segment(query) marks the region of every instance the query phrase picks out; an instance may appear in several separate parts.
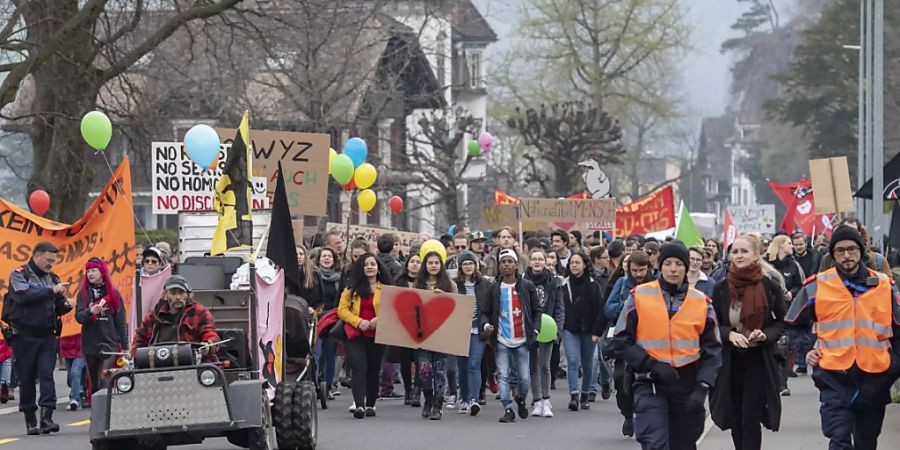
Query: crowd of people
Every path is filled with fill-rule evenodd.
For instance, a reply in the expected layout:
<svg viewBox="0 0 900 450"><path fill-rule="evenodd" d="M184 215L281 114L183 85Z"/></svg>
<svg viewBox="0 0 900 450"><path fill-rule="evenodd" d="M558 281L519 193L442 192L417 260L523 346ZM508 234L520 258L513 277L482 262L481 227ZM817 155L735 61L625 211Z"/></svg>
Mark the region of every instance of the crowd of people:
<svg viewBox="0 0 900 450"><path fill-rule="evenodd" d="M421 241L404 246L389 232L373 243L356 238L346 247L342 233L330 232L296 248L302 277L301 295L318 315L334 310L345 324L346 336L322 338L315 350L330 401L341 395L341 385L351 388L350 414L359 419L376 416L377 401L402 397L404 404L420 409L423 419L441 420L446 409L477 417L491 392L502 404L502 424L533 417L554 418L553 393L560 378L568 389L567 409L575 414L613 396L623 418L622 435L635 437L644 449L692 449L703 431L707 401L714 424L731 432L735 449L762 449L762 428L780 429L782 397L790 395L788 379L812 371L821 396L822 430L834 449L875 448L891 386L900 373L896 341L900 328L900 297L893 285L889 260L871 248L865 227L857 219L847 219L836 227L829 243L802 234L742 234L725 250L714 238L690 249L673 238L662 241L636 236L613 240L606 233L529 232L520 241L509 227L489 233L467 230L441 238L447 252L420 251ZM96 257L88 261L77 299L62 298L64 287L52 272L58 250L50 244L36 246L31 262L11 274L13 302L47 305L10 321L15 330L10 341L28 434L58 431L51 418L55 403L52 379L59 316L74 308L83 333L77 338L81 353L64 356L74 373L83 354L89 390L72 380L74 408L101 385L98 373L111 362L102 351L129 347L121 295L112 288L106 263ZM375 342L381 291L386 284L473 297L468 355L463 357L422 349L387 347ZM188 281L176 275L166 281L164 300L141 323L130 347L183 339L212 342L219 340L210 314L192 300ZM144 273L158 272L167 259L157 246L141 250ZM555 322L558 333L550 342L537 342L543 319ZM0 365L0 401L8 397L9 364ZM35 400L35 379L41 382L41 400ZM40 426L35 410L42 407ZM186 328L196 335L182 336Z"/></svg>

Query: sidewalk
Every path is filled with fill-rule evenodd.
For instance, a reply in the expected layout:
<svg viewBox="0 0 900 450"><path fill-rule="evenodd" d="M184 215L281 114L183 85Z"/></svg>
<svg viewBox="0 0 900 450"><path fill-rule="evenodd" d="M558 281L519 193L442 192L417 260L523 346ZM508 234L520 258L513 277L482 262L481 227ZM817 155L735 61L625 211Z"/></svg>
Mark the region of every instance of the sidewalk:
<svg viewBox="0 0 900 450"><path fill-rule="evenodd" d="M781 430L777 434L763 428L763 448L789 448L801 450L823 449L828 447L828 441L822 434L820 423L818 394L809 375L788 380L792 396L782 398ZM879 448L895 448L896 443L900 441L900 404L892 404L887 407L885 420L879 440ZM708 421L707 425L711 427L699 445L699 450L719 450L733 448L730 432L724 432Z"/></svg>
<svg viewBox="0 0 900 450"><path fill-rule="evenodd" d="M67 376L65 370L57 370L54 370L54 379L56 387L57 400L58 404L67 404L69 400L68 398L69 390L67 386ZM15 390L16 400L11 400L7 403L0 406L0 415L18 413L19 390ZM60 409L65 405L61 405L57 407ZM40 391L38 387L38 396Z"/></svg>

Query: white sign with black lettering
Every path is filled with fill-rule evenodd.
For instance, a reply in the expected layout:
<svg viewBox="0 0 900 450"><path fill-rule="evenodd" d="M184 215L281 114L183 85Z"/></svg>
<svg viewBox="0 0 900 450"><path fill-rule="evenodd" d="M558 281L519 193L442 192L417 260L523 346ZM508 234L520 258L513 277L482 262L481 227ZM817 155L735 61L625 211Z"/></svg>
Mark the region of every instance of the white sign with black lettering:
<svg viewBox="0 0 900 450"><path fill-rule="evenodd" d="M214 187L224 168L227 154L230 144L224 144L220 146L219 156L214 170L203 170L192 161L185 152L183 142L153 142L152 147L152 214L176 214L181 211L204 211L213 210ZM252 191L252 209L262 209L269 208L269 201L266 194L267 186L265 177L252 177L251 181Z"/></svg>

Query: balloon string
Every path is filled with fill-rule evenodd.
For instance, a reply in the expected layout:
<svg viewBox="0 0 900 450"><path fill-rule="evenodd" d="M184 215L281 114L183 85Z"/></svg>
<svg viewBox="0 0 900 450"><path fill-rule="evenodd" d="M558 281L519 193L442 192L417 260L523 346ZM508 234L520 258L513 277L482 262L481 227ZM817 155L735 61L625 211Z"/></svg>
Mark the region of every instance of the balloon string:
<svg viewBox="0 0 900 450"><path fill-rule="evenodd" d="M152 246L156 245L152 241L147 231L143 225L140 219L136 214L133 203L132 198L128 198L127 200L130 204L135 221L138 225L148 242ZM115 176L115 172L112 168L110 163L105 153L106 152L98 151L102 156L106 164L110 171L113 181L119 190L119 192L124 192L124 190Z"/></svg>

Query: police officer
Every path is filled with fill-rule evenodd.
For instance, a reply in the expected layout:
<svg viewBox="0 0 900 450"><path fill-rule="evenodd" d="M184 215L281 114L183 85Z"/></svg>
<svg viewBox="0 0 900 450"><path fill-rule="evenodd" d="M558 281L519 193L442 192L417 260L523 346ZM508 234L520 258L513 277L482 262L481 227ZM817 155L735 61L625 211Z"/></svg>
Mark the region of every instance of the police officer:
<svg viewBox="0 0 900 450"><path fill-rule="evenodd" d="M634 432L643 449L695 449L697 440L703 432L705 417L705 400L710 389L716 381L717 373L722 363L722 345L713 308L705 295L688 284L686 274L689 263L689 251L683 244L676 241L661 248L659 260L660 274L657 280L637 286L625 303L615 330L614 345L625 362L635 370L634 397Z"/></svg>
<svg viewBox="0 0 900 450"><path fill-rule="evenodd" d="M9 304L4 307L4 319L10 325L12 336L10 341L15 357L15 369L20 380L21 400L19 408L25 415L28 436L59 431L59 426L51 420L57 401L53 375L57 351L58 318L71 310L72 306L64 296L66 286L51 269L57 261L59 249L50 242L40 242L34 248L32 257L29 263L14 270L10 277L10 290L6 300ZM38 428L36 413L36 378L40 383L40 394L41 420Z"/></svg>
<svg viewBox="0 0 900 450"><path fill-rule="evenodd" d="M810 278L792 303L786 319L787 324L816 334L818 339L814 349L807 353L806 361L813 368L813 378L820 391L820 411L823 434L830 439L829 449L875 450L885 414L885 405L890 402L890 387L900 374L900 359L896 355L900 333L900 298L889 277L866 266L862 256L866 246L858 231L848 226L841 226L833 232L828 251L837 265Z"/></svg>

